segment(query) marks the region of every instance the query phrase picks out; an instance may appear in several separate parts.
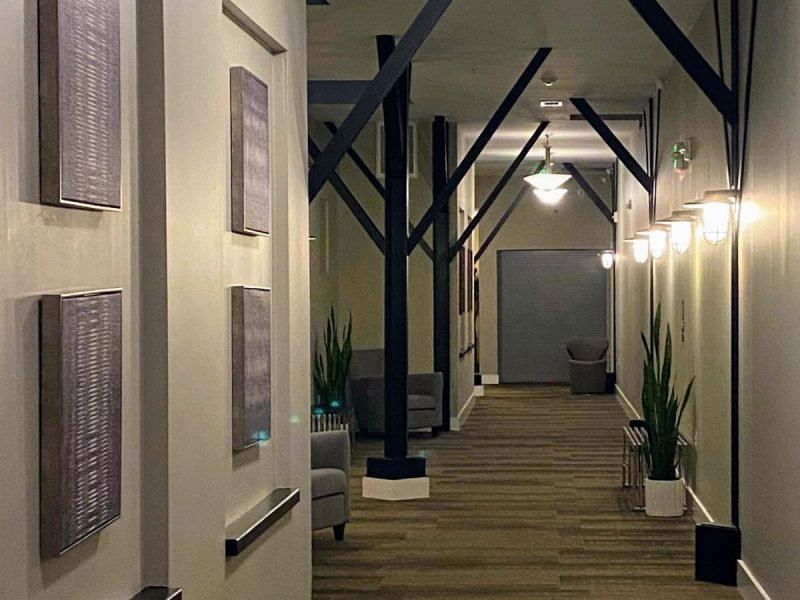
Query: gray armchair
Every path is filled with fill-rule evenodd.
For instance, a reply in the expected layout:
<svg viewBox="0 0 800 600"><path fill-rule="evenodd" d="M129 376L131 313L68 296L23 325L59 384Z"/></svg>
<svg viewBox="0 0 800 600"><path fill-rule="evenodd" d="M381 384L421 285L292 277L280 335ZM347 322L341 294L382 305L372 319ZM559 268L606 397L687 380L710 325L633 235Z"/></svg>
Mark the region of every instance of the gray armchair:
<svg viewBox="0 0 800 600"><path fill-rule="evenodd" d="M344 536L345 525L349 521L350 513L349 481L350 467L350 440L348 431L311 433L311 495L312 529L317 530L332 527L335 539L341 541Z"/></svg>
<svg viewBox="0 0 800 600"><path fill-rule="evenodd" d="M571 389L573 394L600 394L606 392L606 376L607 366L606 355L609 344L606 338L580 338L567 340L567 351L570 357L569 365Z"/></svg>
<svg viewBox="0 0 800 600"><path fill-rule="evenodd" d="M384 432L384 351L381 349L353 350L350 372L350 391L359 427L362 431L380 433ZM442 408L443 378L441 373L424 373L422 374L410 374L408 380L408 429L432 428L433 436L437 435L442 422Z"/></svg>

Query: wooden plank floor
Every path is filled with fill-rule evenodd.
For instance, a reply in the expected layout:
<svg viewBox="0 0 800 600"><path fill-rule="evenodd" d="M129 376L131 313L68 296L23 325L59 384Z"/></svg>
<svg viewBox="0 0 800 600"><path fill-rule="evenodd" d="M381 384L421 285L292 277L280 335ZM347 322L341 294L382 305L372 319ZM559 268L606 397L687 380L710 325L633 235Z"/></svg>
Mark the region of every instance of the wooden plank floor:
<svg viewBox="0 0 800 600"><path fill-rule="evenodd" d="M740 598L733 589L693 582L693 523L689 517L677 520L651 519L629 510L630 500L619 487L621 436L625 416L613 396L577 397L562 388L487 387L488 396L480 398L463 431L444 434L433 440L429 435L412 437L411 450L428 456L431 499L394 503L363 499L360 494L360 478L364 473L366 455L381 455L381 441L358 441L353 451L352 519L343 542L335 542L330 529L313 533L314 599L447 600L575 600L598 599L732 600Z"/></svg>

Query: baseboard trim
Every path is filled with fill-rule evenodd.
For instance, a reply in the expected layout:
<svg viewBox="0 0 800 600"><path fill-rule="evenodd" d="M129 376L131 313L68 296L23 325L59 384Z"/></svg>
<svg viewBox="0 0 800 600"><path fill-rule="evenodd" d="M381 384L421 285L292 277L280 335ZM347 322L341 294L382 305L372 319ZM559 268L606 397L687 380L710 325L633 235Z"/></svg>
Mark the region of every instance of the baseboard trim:
<svg viewBox="0 0 800 600"><path fill-rule="evenodd" d="M744 600L771 600L770 597L743 560L739 560L737 564L737 586L740 594Z"/></svg>
<svg viewBox="0 0 800 600"><path fill-rule="evenodd" d="M499 385L499 374L481 374L482 383L485 385Z"/></svg>
<svg viewBox="0 0 800 600"><path fill-rule="evenodd" d="M473 392L457 416L451 417L450 426L451 431L460 431L470 414L475 404L477 395L474 389Z"/></svg>
<svg viewBox="0 0 800 600"><path fill-rule="evenodd" d="M715 523L717 522L708 511L705 506L696 494L692 487L687 484L684 479L684 484L692 499L692 515L696 525L702 522L711 523Z"/></svg>
<svg viewBox="0 0 800 600"><path fill-rule="evenodd" d="M480 384L482 385L476 385L475 388L475 396L478 397L484 397L485 393L485 390L484 385Z"/></svg>
<svg viewBox="0 0 800 600"><path fill-rule="evenodd" d="M615 385L616 396L618 401L624 412L625 412L629 419L642 419L642 418L631 402L629 400L622 390L618 384Z"/></svg>

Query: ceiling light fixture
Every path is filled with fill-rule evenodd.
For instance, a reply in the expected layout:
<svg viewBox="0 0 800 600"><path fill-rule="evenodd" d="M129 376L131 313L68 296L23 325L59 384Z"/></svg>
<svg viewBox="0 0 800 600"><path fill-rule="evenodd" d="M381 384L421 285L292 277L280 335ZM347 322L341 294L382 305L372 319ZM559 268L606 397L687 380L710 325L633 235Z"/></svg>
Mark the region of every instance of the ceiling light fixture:
<svg viewBox="0 0 800 600"><path fill-rule="evenodd" d="M540 108L559 108L563 107L563 100L540 100L539 104Z"/></svg>
<svg viewBox="0 0 800 600"><path fill-rule="evenodd" d="M550 134L546 135L545 150L545 162L544 166L540 172L531 174L523 179L537 191L545 191L550 192L560 189L571 177L571 175L554 173L552 172L551 147L549 142ZM566 192L565 188L557 198L556 202L561 199ZM556 197L553 193L552 197ZM541 199L543 198L537 194Z"/></svg>

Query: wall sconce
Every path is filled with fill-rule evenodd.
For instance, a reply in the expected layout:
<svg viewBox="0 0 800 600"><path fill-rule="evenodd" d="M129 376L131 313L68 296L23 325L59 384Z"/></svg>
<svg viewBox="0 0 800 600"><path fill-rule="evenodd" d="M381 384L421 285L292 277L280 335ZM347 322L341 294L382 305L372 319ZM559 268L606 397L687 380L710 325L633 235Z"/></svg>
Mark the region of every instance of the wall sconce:
<svg viewBox="0 0 800 600"><path fill-rule="evenodd" d="M606 270L610 270L614 266L615 258L615 254L612 250L603 251L600 255L602 267Z"/></svg>
<svg viewBox="0 0 800 600"><path fill-rule="evenodd" d="M649 238L649 254L655 259L659 259L663 257L666 251L668 243L668 230L664 225L653 224L648 229L637 232L637 236L645 238Z"/></svg>
<svg viewBox="0 0 800 600"><path fill-rule="evenodd" d="M685 254L691 246L692 234L692 225L695 219L690 211L675 211L670 218L659 221L657 222L670 228L670 239L672 248L680 255Z"/></svg>
<svg viewBox="0 0 800 600"><path fill-rule="evenodd" d="M633 238L624 239L624 242L633 244L634 259L636 263L642 264L648 261L649 253L649 239L645 237L637 237Z"/></svg>
<svg viewBox="0 0 800 600"><path fill-rule="evenodd" d="M730 222L730 208L738 196L738 190L713 190L705 192L703 198L684 204L685 208L702 209L703 236L707 242L713 245L720 245L727 238Z"/></svg>

